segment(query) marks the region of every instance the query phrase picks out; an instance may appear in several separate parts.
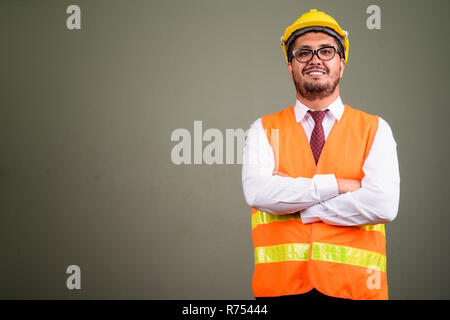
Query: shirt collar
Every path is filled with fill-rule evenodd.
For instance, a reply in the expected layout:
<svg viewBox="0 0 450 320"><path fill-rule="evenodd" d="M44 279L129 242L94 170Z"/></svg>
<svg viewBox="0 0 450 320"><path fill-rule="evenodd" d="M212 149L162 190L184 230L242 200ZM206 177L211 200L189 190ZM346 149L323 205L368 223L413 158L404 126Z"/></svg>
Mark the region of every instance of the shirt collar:
<svg viewBox="0 0 450 320"><path fill-rule="evenodd" d="M340 119L344 111L344 106L340 97L340 95L336 100L331 103L327 108L335 118L338 122ZM294 110L297 123L303 120L303 119L308 111L310 110L315 111L302 104L297 98L296 104Z"/></svg>

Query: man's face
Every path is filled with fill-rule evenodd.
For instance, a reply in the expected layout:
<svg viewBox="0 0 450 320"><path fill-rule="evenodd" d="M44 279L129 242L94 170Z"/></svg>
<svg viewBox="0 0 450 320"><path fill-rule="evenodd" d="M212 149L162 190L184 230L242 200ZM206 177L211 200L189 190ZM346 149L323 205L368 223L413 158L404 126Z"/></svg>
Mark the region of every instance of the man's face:
<svg viewBox="0 0 450 320"><path fill-rule="evenodd" d="M311 61L304 63L299 63L294 56L288 64L288 69L296 87L297 93L304 98L311 101L313 100L326 98L334 93L345 68L345 60L337 53L330 61L324 61L318 58L317 54L314 55ZM336 39L329 35L321 32L309 32L297 38L292 46L292 50L301 49L309 49L313 50L328 46L333 46L337 47Z"/></svg>

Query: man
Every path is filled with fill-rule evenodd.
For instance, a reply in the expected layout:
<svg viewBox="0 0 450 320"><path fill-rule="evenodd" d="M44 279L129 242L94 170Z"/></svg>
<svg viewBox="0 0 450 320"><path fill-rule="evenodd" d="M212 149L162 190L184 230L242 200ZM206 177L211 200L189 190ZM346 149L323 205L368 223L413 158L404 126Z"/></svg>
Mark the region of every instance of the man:
<svg viewBox="0 0 450 320"><path fill-rule="evenodd" d="M366 299L388 299L384 224L393 220L397 214L399 198L399 177L396 144L389 126L383 119L344 105L340 99L339 82L343 75L348 57L349 44L347 35L333 18L323 12L313 9L303 15L285 30L282 43L289 73L295 85L297 101L294 105L277 113L265 116L255 121L248 132L244 153L242 176L244 194L247 202L252 208L252 234L255 252L255 268L252 287L255 297L323 298Z"/></svg>

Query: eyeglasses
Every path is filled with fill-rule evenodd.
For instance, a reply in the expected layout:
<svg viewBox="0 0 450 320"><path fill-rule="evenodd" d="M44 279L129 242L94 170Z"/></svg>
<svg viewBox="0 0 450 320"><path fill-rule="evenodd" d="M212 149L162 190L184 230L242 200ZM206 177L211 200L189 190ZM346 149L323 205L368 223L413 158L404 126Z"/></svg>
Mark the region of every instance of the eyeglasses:
<svg viewBox="0 0 450 320"><path fill-rule="evenodd" d="M328 61L334 58L335 55L338 50L337 48L332 46L327 46L329 47L323 47L315 50L305 49L299 49L295 50L292 52L297 61L301 63L305 63L308 62L312 60L314 56L314 54L317 54L318 58L322 60L323 61Z"/></svg>

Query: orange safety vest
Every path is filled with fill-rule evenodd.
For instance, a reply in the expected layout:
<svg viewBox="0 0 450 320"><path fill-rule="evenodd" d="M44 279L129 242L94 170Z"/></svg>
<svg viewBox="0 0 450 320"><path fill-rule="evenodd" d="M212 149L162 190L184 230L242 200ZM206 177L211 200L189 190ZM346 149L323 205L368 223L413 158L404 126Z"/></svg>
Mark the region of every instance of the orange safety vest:
<svg viewBox="0 0 450 320"><path fill-rule="evenodd" d="M299 213L280 215L274 215L252 208L252 234L255 256L255 267L252 286L255 297L270 297L305 293L314 288L326 295L350 299L388 299L386 269L385 224L346 227L329 225L322 222L303 224ZM309 142L301 124L296 122L293 106L274 114L262 117L262 124L275 155L275 164L278 170L294 178L299 177L311 178L317 174L333 174L338 178L361 180L364 176L362 168L371 148L378 126L378 117L368 114L345 105L344 113L339 121L335 121L326 141L319 160L316 166ZM273 137L274 132L278 134L278 138Z"/></svg>

